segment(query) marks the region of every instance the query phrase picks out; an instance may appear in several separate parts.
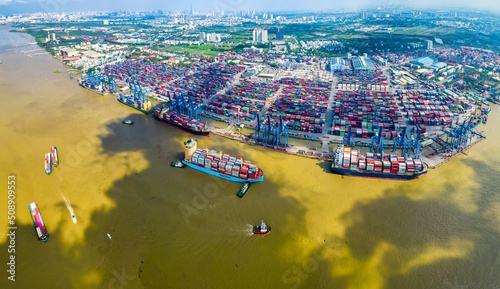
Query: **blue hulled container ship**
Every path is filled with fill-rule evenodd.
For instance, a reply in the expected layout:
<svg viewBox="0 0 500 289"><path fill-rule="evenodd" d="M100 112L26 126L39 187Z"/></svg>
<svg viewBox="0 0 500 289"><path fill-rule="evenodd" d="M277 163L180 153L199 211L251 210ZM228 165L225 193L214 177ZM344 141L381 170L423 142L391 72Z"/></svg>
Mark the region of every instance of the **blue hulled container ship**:
<svg viewBox="0 0 500 289"><path fill-rule="evenodd" d="M185 157L182 163L194 169L225 179L236 182L262 182L264 179L263 171L249 161L233 157L228 154L223 154L219 152L211 150L203 150L197 148L197 140L190 139L185 143Z"/></svg>

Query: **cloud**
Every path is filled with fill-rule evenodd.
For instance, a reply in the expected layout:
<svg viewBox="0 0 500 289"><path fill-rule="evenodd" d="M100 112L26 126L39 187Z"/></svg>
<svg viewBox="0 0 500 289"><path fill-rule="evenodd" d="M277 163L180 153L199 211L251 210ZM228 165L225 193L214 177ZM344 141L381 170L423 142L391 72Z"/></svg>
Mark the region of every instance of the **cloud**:
<svg viewBox="0 0 500 289"><path fill-rule="evenodd" d="M16 0L0 0L0 5L5 5L10 4L14 2L16 2Z"/></svg>

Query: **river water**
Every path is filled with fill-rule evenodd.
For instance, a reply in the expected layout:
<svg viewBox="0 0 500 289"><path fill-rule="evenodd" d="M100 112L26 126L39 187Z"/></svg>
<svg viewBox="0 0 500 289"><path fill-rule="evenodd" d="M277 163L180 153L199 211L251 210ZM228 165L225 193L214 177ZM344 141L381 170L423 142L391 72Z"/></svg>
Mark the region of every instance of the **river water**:
<svg viewBox="0 0 500 289"><path fill-rule="evenodd" d="M1 288L190 288L500 288L500 132L500 110L494 106L487 125L478 126L488 138L463 154L414 181L395 181L343 177L329 173L328 163L270 151L215 136L198 138L200 147L219 150L248 159L260 166L265 173L265 181L251 186L245 197L241 199L235 196L240 186L188 168L176 169L169 167L170 162L182 157L182 142L193 136L159 122L117 102L112 95L102 96L83 89L65 73L56 74L52 71L68 69L47 54L28 58L22 51L34 50L36 46L13 47L35 41L26 34L8 32L10 28L3 26L0 30L0 97L1 172L7 187L7 175L16 175L16 282L9 281L5 272L0 282ZM50 236L46 244L37 240L28 209L30 202L38 202ZM60 164L49 176L44 173L44 156L52 146L58 146ZM265 236L251 235L251 227L263 219L273 230ZM5 268L9 258L7 233L0 234L0 255ZM2 213L7 211L7 189L3 189L0 205ZM73 224L64 198L71 204L79 223ZM133 126L122 125L121 121L128 117L136 122ZM5 229L6 219L0 222Z"/></svg>

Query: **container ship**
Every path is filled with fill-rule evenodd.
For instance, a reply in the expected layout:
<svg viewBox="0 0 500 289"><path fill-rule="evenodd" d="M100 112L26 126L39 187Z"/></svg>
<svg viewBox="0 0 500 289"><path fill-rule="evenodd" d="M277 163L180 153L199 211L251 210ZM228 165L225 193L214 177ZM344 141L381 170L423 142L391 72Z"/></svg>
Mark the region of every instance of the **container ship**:
<svg viewBox="0 0 500 289"><path fill-rule="evenodd" d="M120 102L130 107L142 112L146 114L151 114L153 110L150 101L142 101L138 99L136 99L131 96L120 94L119 93L119 97L116 99Z"/></svg>
<svg viewBox="0 0 500 289"><path fill-rule="evenodd" d="M209 135L210 131L210 127L209 129L204 122L200 122L193 119L183 114L179 114L173 111L163 111L161 106L155 106L153 116L157 119L166 123L197 135Z"/></svg>
<svg viewBox="0 0 500 289"><path fill-rule="evenodd" d="M345 175L374 178L383 178L401 180L410 180L426 174L429 167L419 159L407 158L393 154L382 155L377 153L367 153L361 156L358 151L341 145L337 147L332 165L332 172Z"/></svg>
<svg viewBox="0 0 500 289"><path fill-rule="evenodd" d="M197 141L192 139L191 139L185 143L185 158L182 162L190 167L215 176L236 182L262 182L264 179L263 171L249 161L233 157L228 154L221 154L223 153L207 149L203 150L197 148Z"/></svg>
<svg viewBox="0 0 500 289"><path fill-rule="evenodd" d="M37 205L34 201L33 203L29 204L29 207L31 216L37 235L38 239L42 242L46 242L48 239L49 235L45 227L45 226L44 222Z"/></svg>
<svg viewBox="0 0 500 289"><path fill-rule="evenodd" d="M108 94L108 90L100 85L95 86L97 85L91 84L88 80L84 80L80 79L78 81L80 86L81 86L94 92L102 95L106 95Z"/></svg>

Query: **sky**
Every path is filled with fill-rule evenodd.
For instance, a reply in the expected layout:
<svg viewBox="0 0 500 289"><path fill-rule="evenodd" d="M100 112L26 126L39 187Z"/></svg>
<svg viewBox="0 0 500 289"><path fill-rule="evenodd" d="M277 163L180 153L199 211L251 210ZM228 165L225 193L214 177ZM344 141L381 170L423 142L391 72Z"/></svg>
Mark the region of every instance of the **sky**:
<svg viewBox="0 0 500 289"><path fill-rule="evenodd" d="M322 0L250 0L174 0L94 0L0 0L0 14L5 15L16 13L41 12L99 11L114 11L118 10L139 11L150 11L154 10L173 11L189 10L189 5L193 4L193 11L233 11L246 10L269 11L298 10L339 10L343 8L351 9L356 8L360 9L381 6L398 9L409 8L434 8L438 9L461 8L477 9L500 12L500 1L496 0L381 0L332 0L328 1Z"/></svg>

